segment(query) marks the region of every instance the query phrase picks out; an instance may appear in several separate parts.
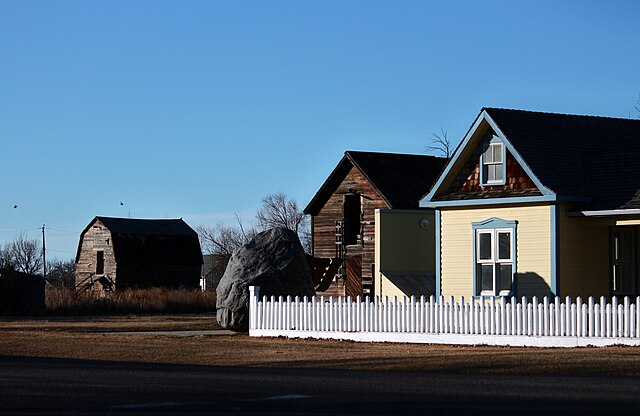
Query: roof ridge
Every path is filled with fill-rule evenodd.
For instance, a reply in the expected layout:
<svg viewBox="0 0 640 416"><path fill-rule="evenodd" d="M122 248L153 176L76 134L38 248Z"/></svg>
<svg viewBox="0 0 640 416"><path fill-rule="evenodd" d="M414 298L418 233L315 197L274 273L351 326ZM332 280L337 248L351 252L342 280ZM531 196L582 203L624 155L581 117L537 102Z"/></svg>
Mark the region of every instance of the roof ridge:
<svg viewBox="0 0 640 416"><path fill-rule="evenodd" d="M441 159L441 157L426 154L406 153L388 152L366 151L348 150L344 152L346 153L344 154L364 154L383 155L406 156L411 156L428 157Z"/></svg>
<svg viewBox="0 0 640 416"><path fill-rule="evenodd" d="M595 115L577 114L567 113L549 112L543 111L527 110L511 108L491 107L482 107L481 112L485 110L493 110L515 112L536 114L553 115L575 117L579 117L601 119L607 119L620 120L640 122L639 119L628 118L607 116Z"/></svg>
<svg viewBox="0 0 640 416"><path fill-rule="evenodd" d="M181 218L140 218L118 217L114 217L97 215L96 218L103 218L117 220L138 221L185 221Z"/></svg>

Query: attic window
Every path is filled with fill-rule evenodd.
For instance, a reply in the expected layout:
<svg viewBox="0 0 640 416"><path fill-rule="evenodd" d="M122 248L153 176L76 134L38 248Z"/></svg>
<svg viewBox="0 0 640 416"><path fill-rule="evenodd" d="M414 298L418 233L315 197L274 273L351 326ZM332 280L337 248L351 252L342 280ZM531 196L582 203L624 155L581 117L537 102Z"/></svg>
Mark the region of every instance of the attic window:
<svg viewBox="0 0 640 416"><path fill-rule="evenodd" d="M504 148L504 144L497 137L493 137L490 141L486 142L482 145L481 164L481 185L503 185L507 182L505 180L506 172L506 160Z"/></svg>

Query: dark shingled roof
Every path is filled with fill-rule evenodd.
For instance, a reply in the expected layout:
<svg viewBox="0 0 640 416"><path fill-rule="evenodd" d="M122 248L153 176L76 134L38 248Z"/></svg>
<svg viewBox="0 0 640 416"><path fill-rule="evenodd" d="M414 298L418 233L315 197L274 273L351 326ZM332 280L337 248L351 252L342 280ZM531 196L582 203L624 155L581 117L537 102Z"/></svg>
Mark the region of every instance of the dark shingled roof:
<svg viewBox="0 0 640 416"><path fill-rule="evenodd" d="M357 167L391 208L398 209L409 209L418 208L418 202L431 188L446 164L447 159L432 156L422 155L369 152L351 151L346 151L344 156L308 205L304 210L305 214L317 215L332 194L344 179L352 166Z"/></svg>
<svg viewBox="0 0 640 416"><path fill-rule="evenodd" d="M100 221L111 233L116 262L120 264L189 265L202 265L202 255L197 233L181 219L143 219L117 218L97 216L89 224L81 234L76 261L78 261L83 238L85 233L96 221Z"/></svg>
<svg viewBox="0 0 640 416"><path fill-rule="evenodd" d="M569 196L583 196L593 198L583 209L608 209L640 207L640 171L640 120L536 112L510 109L484 108L543 185L560 195Z"/></svg>

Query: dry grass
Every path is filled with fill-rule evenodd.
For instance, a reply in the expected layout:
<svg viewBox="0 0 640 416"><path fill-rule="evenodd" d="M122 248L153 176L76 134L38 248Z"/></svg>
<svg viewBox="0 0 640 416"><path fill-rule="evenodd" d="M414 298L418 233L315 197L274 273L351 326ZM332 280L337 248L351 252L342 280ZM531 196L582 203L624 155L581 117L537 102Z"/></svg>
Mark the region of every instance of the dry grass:
<svg viewBox="0 0 640 416"><path fill-rule="evenodd" d="M59 317L11 319L0 319L0 355L10 355L122 361L252 367L321 368L360 370L380 370L483 374L558 375L608 375L626 377L640 377L640 347L575 348L524 348L376 343L360 343L345 341L288 339L282 338L253 338L244 334L230 335L214 335L215 330L206 335L183 336L127 332L135 331L219 329L212 314L191 315L88 317Z"/></svg>
<svg viewBox="0 0 640 416"><path fill-rule="evenodd" d="M89 291L74 291L66 289L47 287L45 294L46 315L101 315L134 314L182 313L215 312L216 292L202 292L198 290L153 288L147 289L130 289L98 295Z"/></svg>
<svg viewBox="0 0 640 416"><path fill-rule="evenodd" d="M212 329L218 328L212 314L197 315L134 316L106 317L60 317L14 320L0 319L0 355L12 355L104 360L209 365L296 368L319 368L489 374L554 375L609 375L625 377L640 377L640 347L574 348L525 348L374 343L359 343L344 341L249 337L245 334L230 335L199 335L183 337L169 335L133 334L118 331L136 331Z"/></svg>

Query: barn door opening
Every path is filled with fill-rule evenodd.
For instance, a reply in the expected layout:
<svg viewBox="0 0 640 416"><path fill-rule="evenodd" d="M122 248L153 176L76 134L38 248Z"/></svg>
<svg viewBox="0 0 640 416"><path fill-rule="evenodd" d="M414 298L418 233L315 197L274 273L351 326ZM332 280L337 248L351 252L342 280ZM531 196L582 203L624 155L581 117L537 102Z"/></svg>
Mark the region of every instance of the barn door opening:
<svg viewBox="0 0 640 416"><path fill-rule="evenodd" d="M361 197L357 194L346 194L344 198L343 214L344 218L344 245L353 245L358 243L358 237L360 233L361 225Z"/></svg>
<svg viewBox="0 0 640 416"><path fill-rule="evenodd" d="M96 269L95 274L98 275L103 275L104 273L104 252L102 251L97 251L96 254Z"/></svg>

